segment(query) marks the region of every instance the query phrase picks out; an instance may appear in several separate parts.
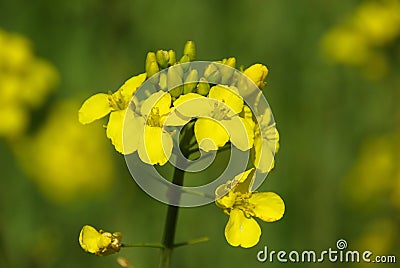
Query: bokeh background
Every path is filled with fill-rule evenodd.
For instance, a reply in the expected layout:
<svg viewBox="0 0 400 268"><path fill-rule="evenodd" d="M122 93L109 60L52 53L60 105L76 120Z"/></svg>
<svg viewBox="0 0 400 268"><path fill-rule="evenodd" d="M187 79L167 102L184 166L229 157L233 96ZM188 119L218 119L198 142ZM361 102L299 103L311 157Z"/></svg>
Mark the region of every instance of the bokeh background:
<svg viewBox="0 0 400 268"><path fill-rule="evenodd" d="M274 113L281 136L281 146L276 165L261 189L278 192L286 202L286 214L282 220L274 224L261 223L263 233L259 244L251 249L232 248L225 240L223 231L228 218L213 204L198 208L181 209L176 240L181 241L201 236L210 236L209 242L175 250L173 258L173 267L291 267L295 264L259 263L255 255L266 245L272 250L324 250L335 247L337 239L346 239L351 250L371 250L376 255L395 255L400 259L400 128L400 16L400 4L398 0L298 1L281 0L215 1L211 0L193 1L134 1L74 0L66 1L34 0L0 1L0 267L119 267L116 261L117 255L98 257L83 253L78 243L79 231L85 223L111 231L121 231L126 242L159 242L162 235L166 206L152 199L139 189L129 175L123 157L114 151L101 124L82 126L77 122L77 110L87 97L98 92L115 91L128 77L143 72L146 53L151 50L174 49L180 54L186 40L195 40L198 50L198 60L217 60L232 56L245 67L258 62L266 64L270 70L265 93ZM127 258L134 267L158 267L158 252L155 248L122 249L118 255ZM325 262L318 267L361 267L365 265ZM379 266L394 267L394 263ZM313 264L299 264L304 268Z"/></svg>

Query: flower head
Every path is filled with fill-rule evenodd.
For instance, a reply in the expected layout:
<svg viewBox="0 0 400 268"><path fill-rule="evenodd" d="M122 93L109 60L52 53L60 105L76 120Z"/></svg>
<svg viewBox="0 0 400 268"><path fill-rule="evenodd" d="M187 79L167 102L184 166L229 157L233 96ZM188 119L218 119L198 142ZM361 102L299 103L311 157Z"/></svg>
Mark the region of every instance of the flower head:
<svg viewBox="0 0 400 268"><path fill-rule="evenodd" d="M109 120L107 126L107 136L112 142L116 150L121 153L130 153L129 150L124 152L122 144L122 136L123 124L127 109L132 98L137 89L146 80L146 73L133 77L128 80L114 93L99 93L92 96L85 101L79 111L79 121L83 124L87 124L104 117L110 114Z"/></svg>
<svg viewBox="0 0 400 268"><path fill-rule="evenodd" d="M132 122L136 129L131 129L129 126L131 122L127 121L126 126L129 130L129 140L138 140L138 152L140 159L144 162L152 165L157 164L163 165L168 161L170 156L171 156L173 144L172 138L172 134L166 131L164 128L165 121L170 113L171 109L171 96L168 92L158 91L147 98L143 103L140 110L141 115L133 118Z"/></svg>
<svg viewBox="0 0 400 268"><path fill-rule="evenodd" d="M121 233L117 232L114 233L106 232L102 230L97 231L94 227L88 225L84 225L80 233L79 240L80 245L84 251L94 254L98 256L104 256L119 252L121 245L121 241L122 237Z"/></svg>
<svg viewBox="0 0 400 268"><path fill-rule="evenodd" d="M252 247L257 244L261 235L261 230L257 222L254 218L258 218L266 222L273 222L282 218L285 208L284 203L280 196L272 192L253 192L251 191L255 169L250 169L236 176L232 181L217 188L216 193L217 198L216 204L223 209L225 213L229 215L229 219L225 229L225 236L228 243L233 246L240 246L244 248Z"/></svg>

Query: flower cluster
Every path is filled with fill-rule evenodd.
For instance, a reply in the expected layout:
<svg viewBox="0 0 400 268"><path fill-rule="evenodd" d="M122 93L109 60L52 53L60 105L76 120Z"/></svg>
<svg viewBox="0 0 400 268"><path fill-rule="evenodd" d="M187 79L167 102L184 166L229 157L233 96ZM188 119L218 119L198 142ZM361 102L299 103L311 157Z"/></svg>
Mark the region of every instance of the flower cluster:
<svg viewBox="0 0 400 268"><path fill-rule="evenodd" d="M235 58L229 58L209 65L206 69L203 77L199 77L198 71L182 64L195 60L196 50L193 42L189 41L185 46L183 55L180 61L176 61L176 53L172 50L167 51L163 50L148 53L145 66L146 73L134 76L125 82L116 92L102 93L95 94L84 102L79 112L79 122L87 124L110 114L106 129L107 136L118 152L125 154L137 153L142 161L152 165L156 164L163 165L168 161L171 155L173 144L172 138L173 132L168 132L166 126L182 126L188 123L191 119L199 117L194 124L194 132L196 140L195 146L204 151L218 150L229 142L242 151L252 149L254 157L254 165L261 171L265 173L273 168L274 155L278 148L279 137L269 107L265 108L260 116L255 116L242 98L257 93L248 85L250 80L256 88L265 86L264 81L269 71L263 64L255 64L242 71L249 79L245 81L234 77ZM144 83L148 78L156 90L143 100L139 100L135 95L137 91ZM230 67L222 71L220 65ZM129 139L123 137L124 133L129 135ZM164 68L168 68L165 72L159 73Z"/></svg>
<svg viewBox="0 0 400 268"><path fill-rule="evenodd" d="M91 197L103 195L109 188L112 182L112 177L115 172L111 153L105 142L100 123L89 127L82 126L76 119L76 111L79 107L79 102L72 100L63 100L53 104L48 116L41 127L31 135L25 137L12 147L20 161L25 172L31 177L45 197L58 204L68 204L72 202L78 202Z"/></svg>
<svg viewBox="0 0 400 268"><path fill-rule="evenodd" d="M400 159L399 151L400 147L400 132L394 130L393 132L365 140L360 148L360 152L354 164L350 169L342 184L343 189L346 194L346 204L350 204L349 209L356 211L358 216L354 217L353 222L363 221L359 234L354 238L359 248L367 248L382 255L398 251L398 243L396 239L400 233L400 229L397 216L400 211L400 168L398 164Z"/></svg>
<svg viewBox="0 0 400 268"><path fill-rule="evenodd" d="M42 105L58 83L58 74L54 67L48 62L35 56L31 47L29 40L22 36L17 34L9 33L0 29L0 106L2 107L0 111L0 117L3 121L0 125L0 136L9 139L21 136L30 124L30 111L38 108Z"/></svg>
<svg viewBox="0 0 400 268"><path fill-rule="evenodd" d="M248 153L252 158L246 163L253 167L237 176L231 181L217 187L215 194L216 203L230 217L225 229L225 237L230 245L247 248L256 245L260 239L261 229L254 217L266 222L278 221L283 215L285 208L282 200L277 194L270 192L255 192L252 187L257 173L265 175L274 167L274 157L278 149L279 135L271 111L262 94L261 90L266 84L265 80L268 74L268 68L261 64L255 64L245 69L236 70L236 59L232 57L202 65L203 69L195 66L196 49L193 41L188 41L184 48L182 57L177 61L175 50L160 50L146 54L145 73L134 76L128 80L115 92L99 93L88 98L82 105L79 111L79 121L83 124L88 124L109 115L106 127L106 134L118 152L127 155L136 153L142 162L151 165L164 165L169 161L176 143L177 128L185 134L177 142L183 155L189 159L195 153L221 150L230 144L240 151ZM86 243L80 243L84 250L99 255L104 255L100 248L109 248L111 240L103 244L101 234L95 234L94 245L90 246Z"/></svg>
<svg viewBox="0 0 400 268"><path fill-rule="evenodd" d="M400 0L384 0L380 1L376 0L374 1L365 1L360 4L352 15L342 24L331 29L323 38L322 47L328 58L337 63L359 67L369 79L381 79L387 74L392 53L395 45L400 36Z"/></svg>

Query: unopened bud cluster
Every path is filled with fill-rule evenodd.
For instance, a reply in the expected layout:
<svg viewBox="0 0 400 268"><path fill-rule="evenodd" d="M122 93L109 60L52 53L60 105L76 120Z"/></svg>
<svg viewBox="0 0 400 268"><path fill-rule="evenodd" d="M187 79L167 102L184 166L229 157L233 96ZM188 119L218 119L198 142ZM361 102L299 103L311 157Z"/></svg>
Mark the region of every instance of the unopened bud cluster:
<svg viewBox="0 0 400 268"><path fill-rule="evenodd" d="M251 95L255 89L254 84L260 89L266 85L264 81L268 73L267 67L261 64L254 64L243 71L249 79L245 80L241 78L235 73L236 63L236 58L232 57L217 61L208 65L205 69L201 77L200 76L197 69L192 69L190 64L185 64L196 60L196 47L193 41L187 41L184 47L183 54L179 61L176 60L176 52L173 50L159 50L156 52L148 52L146 59L145 68L147 74L147 78L152 78L152 82L157 85L161 90L169 90L169 92L174 99L178 98L181 94L197 93L206 97L212 85L219 84L231 86L235 86L240 88L247 89L247 95ZM169 70L161 73L157 76L153 76L166 68Z"/></svg>

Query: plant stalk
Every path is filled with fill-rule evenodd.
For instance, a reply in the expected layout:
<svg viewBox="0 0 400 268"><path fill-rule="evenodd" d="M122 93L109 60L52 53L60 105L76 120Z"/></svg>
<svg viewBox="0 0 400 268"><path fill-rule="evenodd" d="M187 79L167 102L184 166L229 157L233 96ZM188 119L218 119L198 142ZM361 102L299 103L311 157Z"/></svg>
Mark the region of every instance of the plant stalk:
<svg viewBox="0 0 400 268"><path fill-rule="evenodd" d="M162 250L160 262L159 268L170 268L171 257L174 246L174 242L178 215L179 207L171 205L168 205L167 215L166 218L164 230L163 241L162 243L164 247ZM180 168L175 168L173 180L173 183L177 185L183 185L184 171L179 169ZM179 201L180 196L172 197L173 198L178 198L175 201ZM179 203L175 202L173 203Z"/></svg>

